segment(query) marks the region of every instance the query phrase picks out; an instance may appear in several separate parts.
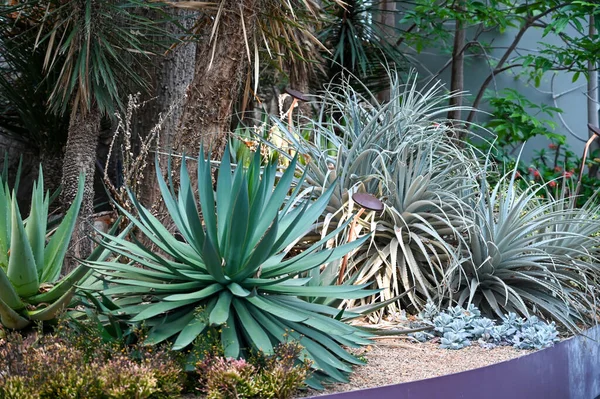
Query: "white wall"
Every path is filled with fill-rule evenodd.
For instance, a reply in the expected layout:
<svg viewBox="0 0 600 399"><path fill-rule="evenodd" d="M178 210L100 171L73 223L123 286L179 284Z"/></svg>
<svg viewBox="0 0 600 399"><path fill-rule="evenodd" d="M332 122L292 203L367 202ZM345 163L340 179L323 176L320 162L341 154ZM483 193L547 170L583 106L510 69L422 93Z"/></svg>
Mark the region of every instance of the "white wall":
<svg viewBox="0 0 600 399"><path fill-rule="evenodd" d="M556 132L567 136L568 143L576 153L582 153L584 143L588 136L587 125L587 113L586 80L583 73L574 84L572 80L573 74L568 72L547 72L542 81L540 87L535 88L532 82L528 82L528 76L517 76L521 71L520 67L500 73L493 82L489 85L487 89L500 91L505 88L515 89L534 103L556 106L563 110L562 120L558 117L554 118L557 125ZM491 69L490 63L500 58L504 52L503 49L511 44L515 36L516 30L512 29L502 34L498 32L490 32L481 36L483 41L492 42L495 49L488 56L472 55L467 56L465 63L465 77L464 81L465 89L468 93L465 99L465 105L471 104L483 82L490 73ZM450 58L449 54L439 54L439 50L433 49L427 49L419 54L409 53L420 66L418 68L420 77L425 81L437 73ZM541 29L531 28L525 35L511 58L526 54L540 46L538 42L543 41L553 44L560 45L564 42L552 34L541 38ZM524 152L525 159L529 159L535 150L549 144L540 138L526 144ZM438 76L440 80L450 87L450 66ZM480 112L475 121L480 123L486 120L487 116ZM454 27L453 23L448 23L448 30L453 31ZM464 113L462 118L466 118L468 113ZM488 109L485 105L481 109Z"/></svg>

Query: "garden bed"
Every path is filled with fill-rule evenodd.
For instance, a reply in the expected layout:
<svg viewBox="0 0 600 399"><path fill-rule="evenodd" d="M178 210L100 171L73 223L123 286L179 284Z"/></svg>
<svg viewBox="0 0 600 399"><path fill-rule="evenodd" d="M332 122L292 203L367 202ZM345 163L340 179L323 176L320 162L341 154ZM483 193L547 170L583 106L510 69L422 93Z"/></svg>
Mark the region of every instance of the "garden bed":
<svg viewBox="0 0 600 399"><path fill-rule="evenodd" d="M439 348L439 342L413 343L403 338L392 339L380 339L373 345L354 351L358 356L362 355L367 362L364 366L356 367L350 378L350 382L346 384L334 384L327 386L323 392L309 390L298 397L309 397L383 386L421 380L474 369L502 362L532 353L534 351L516 349L510 346L496 347L492 349L483 348L476 344L460 350L451 350Z"/></svg>
<svg viewBox="0 0 600 399"><path fill-rule="evenodd" d="M356 368L349 384L331 386L324 392L306 392L305 397L310 395L334 399L357 399L402 397L406 399L443 396L447 399L462 399L481 398L481 387L488 387L484 396L488 399L501 399L509 397L513 399L544 398L600 398L600 326L596 326L576 336L558 343L553 347L538 351L517 350L510 347L500 347L489 349L473 346L457 351L446 350L436 347L434 343L416 344L417 348L408 347L402 340L396 340L395 346L376 345L365 355L369 363L365 366Z"/></svg>

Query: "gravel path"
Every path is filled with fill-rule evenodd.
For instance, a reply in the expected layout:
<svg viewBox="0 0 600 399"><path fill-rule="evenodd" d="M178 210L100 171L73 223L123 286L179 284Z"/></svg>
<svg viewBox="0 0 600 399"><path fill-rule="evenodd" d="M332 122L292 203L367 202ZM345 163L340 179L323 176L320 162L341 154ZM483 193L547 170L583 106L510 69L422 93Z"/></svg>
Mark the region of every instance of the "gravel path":
<svg viewBox="0 0 600 399"><path fill-rule="evenodd" d="M300 397L314 396L400 383L435 377L486 366L526 355L533 351L519 350L509 346L486 349L479 346L475 343L471 346L460 350L449 350L439 348L439 343L432 342L422 343L413 343L403 339L395 338L391 339L378 339L375 344L352 352L367 359L367 365L356 367L348 384L336 384L328 386L324 392L309 390L303 393Z"/></svg>

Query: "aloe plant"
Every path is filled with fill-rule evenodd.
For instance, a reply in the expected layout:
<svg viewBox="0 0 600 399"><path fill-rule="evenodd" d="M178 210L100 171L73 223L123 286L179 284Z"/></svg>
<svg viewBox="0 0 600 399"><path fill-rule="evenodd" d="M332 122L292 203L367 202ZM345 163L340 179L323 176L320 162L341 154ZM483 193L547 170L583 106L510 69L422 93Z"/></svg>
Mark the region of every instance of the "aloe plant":
<svg viewBox="0 0 600 399"><path fill-rule="evenodd" d="M46 243L48 212L50 197L48 192L44 192L42 171L40 167L39 179L33 186L30 213L27 219L23 221L16 199L15 191L11 191L6 181L1 181L0 194L0 323L5 327L11 329L22 329L34 321L44 321L52 319L69 303L75 291L75 284L90 271L86 266L80 266L63 278L59 279L65 255L75 224L81 203L83 192L83 177L80 176L77 195L71 206Z"/></svg>
<svg viewBox="0 0 600 399"><path fill-rule="evenodd" d="M341 227L299 253L291 251L296 243L313 225L328 204L333 189L328 190L315 200L298 198L302 179L295 176L297 161L295 157L283 173L279 174L276 162L262 168L258 150L247 169L241 162L232 173L228 148L219 169L214 193L209 159L198 157L198 200L193 190L186 164L182 161L178 196L174 194L173 183L164 181L158 162L156 166L162 197L180 236L179 240L131 195L138 216L122 211L160 252L155 252L143 244L114 237L104 246L132 262L89 262L113 287L103 291L118 308L113 313L129 317L131 322L142 322L150 328L146 343L155 344L173 338L175 350L185 348L212 328L218 329L225 356L237 358L255 349L270 354L276 344L291 339L298 340L317 372L338 381L346 381L345 373L351 370L348 363L360 364L359 360L345 351L342 346L353 346L368 343L367 334L334 318L340 311L330 306L304 301L302 297L355 298L373 294L362 286L309 286L310 279L301 275L337 259L363 243L367 237L335 248L323 248L326 242L346 226ZM315 380L310 380L314 387L320 384Z"/></svg>

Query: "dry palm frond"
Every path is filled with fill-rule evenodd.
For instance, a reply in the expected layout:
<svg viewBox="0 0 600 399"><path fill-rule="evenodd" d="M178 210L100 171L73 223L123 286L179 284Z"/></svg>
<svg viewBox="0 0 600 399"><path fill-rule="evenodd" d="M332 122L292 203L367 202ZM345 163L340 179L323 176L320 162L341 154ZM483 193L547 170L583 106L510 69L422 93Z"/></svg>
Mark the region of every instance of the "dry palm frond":
<svg viewBox="0 0 600 399"><path fill-rule="evenodd" d="M246 77L254 84L245 84L244 104L252 93L257 94L262 59L266 58L274 62L278 69L299 76L311 75L313 66L318 65L317 61L320 60L320 51L327 50L316 37L314 32L320 24L319 5L311 0L264 0L256 2L232 2L228 0L211 2L183 1L165 3L175 7L198 11L210 18L200 18L194 30L196 34L209 28L210 32L209 40L213 54L220 38L219 34L224 14L235 13L244 33L245 39L246 55L251 69ZM345 4L338 0L339 4Z"/></svg>

